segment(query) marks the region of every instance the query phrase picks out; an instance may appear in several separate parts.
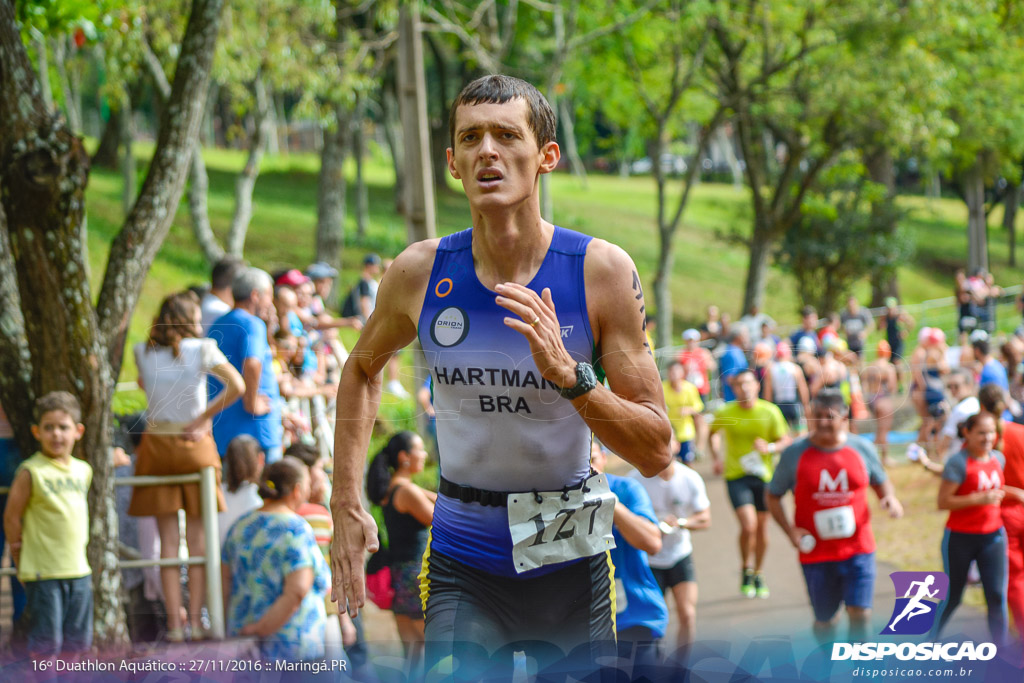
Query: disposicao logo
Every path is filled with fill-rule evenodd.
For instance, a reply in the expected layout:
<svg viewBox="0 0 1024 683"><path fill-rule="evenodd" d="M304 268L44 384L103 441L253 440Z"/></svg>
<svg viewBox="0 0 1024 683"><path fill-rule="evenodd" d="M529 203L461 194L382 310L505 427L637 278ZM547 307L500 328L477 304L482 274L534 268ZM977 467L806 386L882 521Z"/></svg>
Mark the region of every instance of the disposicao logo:
<svg viewBox="0 0 1024 683"><path fill-rule="evenodd" d="M894 572L889 575L895 587L896 601L892 614L886 626L880 633L884 635L921 635L930 631L938 615L938 604L947 597L949 581L948 576L942 572Z"/></svg>

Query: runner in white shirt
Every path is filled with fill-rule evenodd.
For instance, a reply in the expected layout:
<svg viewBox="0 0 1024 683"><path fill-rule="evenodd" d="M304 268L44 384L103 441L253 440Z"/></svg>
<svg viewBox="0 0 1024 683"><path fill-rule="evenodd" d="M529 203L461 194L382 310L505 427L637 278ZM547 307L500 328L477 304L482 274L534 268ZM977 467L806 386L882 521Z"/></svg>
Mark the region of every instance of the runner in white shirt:
<svg viewBox="0 0 1024 683"><path fill-rule="evenodd" d="M710 504L702 478L698 473L680 462L674 461L657 476L647 478L635 471L631 474L645 489L650 497L662 531L662 550L648 559L652 571L663 592L671 591L676 606L679 624L676 643L681 649L694 641L696 626L696 607L698 591L692 558L692 546L690 531L710 528L711 521Z"/></svg>

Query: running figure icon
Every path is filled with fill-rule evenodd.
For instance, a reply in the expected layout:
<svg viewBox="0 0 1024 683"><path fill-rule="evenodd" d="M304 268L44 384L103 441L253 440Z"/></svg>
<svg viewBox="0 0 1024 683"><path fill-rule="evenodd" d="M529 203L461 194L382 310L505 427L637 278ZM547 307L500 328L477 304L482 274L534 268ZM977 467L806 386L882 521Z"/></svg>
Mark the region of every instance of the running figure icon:
<svg viewBox="0 0 1024 683"><path fill-rule="evenodd" d="M929 574L924 580L911 582L906 593L903 598L911 598L902 611L890 624L888 629L895 632L895 625L905 616L909 620L916 616L922 615L933 611L934 605L923 602L923 598L935 598L940 591L937 587L933 592L928 589L936 582L933 574ZM916 594L911 597L911 592L915 591L916 586Z"/></svg>

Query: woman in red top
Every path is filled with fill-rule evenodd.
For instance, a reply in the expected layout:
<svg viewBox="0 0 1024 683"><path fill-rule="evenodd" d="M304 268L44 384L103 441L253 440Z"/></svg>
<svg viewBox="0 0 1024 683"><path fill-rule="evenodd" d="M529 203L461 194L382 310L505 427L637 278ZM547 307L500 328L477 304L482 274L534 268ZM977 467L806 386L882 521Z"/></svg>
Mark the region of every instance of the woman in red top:
<svg viewBox="0 0 1024 683"><path fill-rule="evenodd" d="M968 569L972 561L977 562L988 609L988 626L993 639L1000 643L1006 634L1006 581L1007 545L999 506L1007 490L1003 483L1003 454L992 449L997 437L996 418L986 413L979 413L969 417L960 427L965 449L948 459L944 469L938 495L938 508L950 511L942 544L945 571L949 577L949 592L933 631L936 638L960 603L967 580ZM1016 496L1018 491L1010 486L1010 492Z"/></svg>

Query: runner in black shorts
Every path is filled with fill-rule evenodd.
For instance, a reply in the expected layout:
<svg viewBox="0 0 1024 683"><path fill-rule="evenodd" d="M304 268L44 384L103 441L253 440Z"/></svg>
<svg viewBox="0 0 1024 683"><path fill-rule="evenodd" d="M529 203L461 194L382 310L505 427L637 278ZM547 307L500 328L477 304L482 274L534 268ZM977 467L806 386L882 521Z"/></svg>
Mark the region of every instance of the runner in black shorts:
<svg viewBox="0 0 1024 683"><path fill-rule="evenodd" d="M397 350L418 339L432 376L441 479L421 575L428 680L511 680L512 652L523 649L543 669L560 663L576 679L587 679L614 640L614 594L608 550L611 544L614 498L604 477L592 476L589 465L592 437L650 476L667 467L671 432L658 370L644 337L644 296L634 264L625 252L609 243L544 221L539 210L539 175L555 170L560 158L553 111L535 87L518 79L492 74L473 81L457 97L450 114L449 173L464 184L473 226L440 239L415 242L399 255L380 283L376 307L345 365L338 391L338 420L332 507L336 531L332 545L333 595L355 613L365 602L364 552L377 550L377 529L372 517L360 504L364 462L382 390L380 373Z"/></svg>
<svg viewBox="0 0 1024 683"><path fill-rule="evenodd" d="M768 515L764 500L765 483L771 479L774 456L790 442L788 425L778 407L772 403L758 398L759 387L753 371L745 370L734 376L732 384L738 400L728 403L715 413L711 433L720 432L723 436L725 454L724 461L712 442L711 452L715 474L724 475L740 527L740 548L742 573L741 592L744 596L768 598L769 591L761 569L767 546Z"/></svg>

